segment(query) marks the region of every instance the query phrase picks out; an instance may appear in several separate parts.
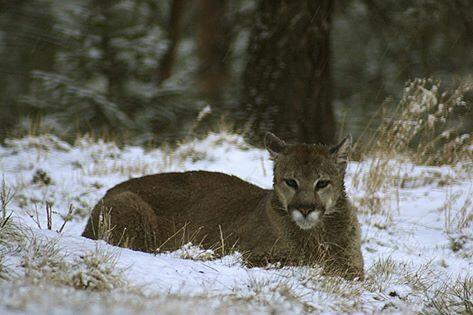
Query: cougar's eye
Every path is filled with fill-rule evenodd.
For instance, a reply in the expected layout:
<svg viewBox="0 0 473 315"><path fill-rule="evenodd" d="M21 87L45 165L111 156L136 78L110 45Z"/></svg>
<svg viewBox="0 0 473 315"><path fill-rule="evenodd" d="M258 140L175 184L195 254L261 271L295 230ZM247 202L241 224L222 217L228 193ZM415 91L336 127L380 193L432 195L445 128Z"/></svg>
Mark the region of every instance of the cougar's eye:
<svg viewBox="0 0 473 315"><path fill-rule="evenodd" d="M316 184L316 188L319 189L320 189L324 188L328 186L330 182L329 180L319 180Z"/></svg>
<svg viewBox="0 0 473 315"><path fill-rule="evenodd" d="M297 189L298 185L296 181L293 179L284 179L284 181L286 184L287 185L292 188Z"/></svg>

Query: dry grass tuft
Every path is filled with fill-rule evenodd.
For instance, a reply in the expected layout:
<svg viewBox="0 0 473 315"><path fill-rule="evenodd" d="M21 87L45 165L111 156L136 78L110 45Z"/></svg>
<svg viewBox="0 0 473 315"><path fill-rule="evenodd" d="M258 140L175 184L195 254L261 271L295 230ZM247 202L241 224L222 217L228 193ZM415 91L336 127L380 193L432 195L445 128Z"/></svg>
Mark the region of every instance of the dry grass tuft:
<svg viewBox="0 0 473 315"><path fill-rule="evenodd" d="M394 203L386 201L399 200L399 189L418 183L413 183L406 166L412 163L437 165L444 164L455 165L463 160L464 167L471 167L473 158L473 135L469 133L460 134L460 129L452 129L456 113L468 110L463 98L464 94L473 90L473 79L466 80L452 90L441 92L441 85L439 81L428 79L416 79L407 83L402 99L396 107L394 111L388 112L385 106L378 113L381 123L370 139L364 143L360 140L355 145L356 150L363 153L364 162L360 163L353 175L352 180L354 188L364 192L364 197L356 201L364 213L384 215L389 223L395 209L386 207ZM448 185L452 178L433 178L433 174L425 174L423 182L436 181L440 187ZM470 216L465 209L465 221L469 221Z"/></svg>
<svg viewBox="0 0 473 315"><path fill-rule="evenodd" d="M2 178L2 183L0 189L0 205L1 217L2 221L5 221L10 214L9 213L9 208L8 210L9 205L12 201L15 196L15 191L10 188L6 185L5 180L6 179Z"/></svg>
<svg viewBox="0 0 473 315"><path fill-rule="evenodd" d="M185 259L189 259L199 261L206 261L213 260L217 258L215 253L213 250L209 249L204 249L199 246L196 246L191 243L186 243L188 244L184 244L181 248L174 252L179 258Z"/></svg>
<svg viewBox="0 0 473 315"><path fill-rule="evenodd" d="M12 281L20 279L24 282L33 285L44 283L91 291L107 291L126 286L126 282L122 279L123 269L116 267L117 259L116 255L98 248L93 252L74 258L72 262L66 258L64 249L60 248L56 239L50 240L34 234L28 227L16 224L9 215L6 219L0 218L0 279ZM5 257L13 258L13 262L17 261L15 269L5 264Z"/></svg>
<svg viewBox="0 0 473 315"><path fill-rule="evenodd" d="M443 315L456 314L473 314L473 278L468 277L463 279L459 279L452 284L446 283L438 288L433 295L427 298L427 304L422 313L425 314L439 314Z"/></svg>
<svg viewBox="0 0 473 315"><path fill-rule="evenodd" d="M355 144L366 154L387 157L391 157L405 154L415 162L421 164L453 164L462 159L471 158L473 153L469 147L473 142L472 134L459 134L459 130L452 127L452 120L456 114L468 111L467 105L463 99L464 95L473 90L473 79L469 78L461 83L454 89L442 92L441 82L433 79L415 79L407 83L401 100L393 112L389 112L383 107L380 112L381 123L376 131L366 144L360 143Z"/></svg>
<svg viewBox="0 0 473 315"><path fill-rule="evenodd" d="M105 251L97 247L95 251L87 253L77 258L69 268L73 271L69 279L69 284L74 287L79 289L95 291L110 291L120 287L124 287L126 283L121 276L123 269L117 267L117 254Z"/></svg>
<svg viewBox="0 0 473 315"><path fill-rule="evenodd" d="M28 244L21 250L21 261L20 266L24 268L25 276L30 282L35 283L45 281L55 283L62 283L66 282L68 265L64 257L61 253L61 250L55 241L45 241L38 238L31 234Z"/></svg>
<svg viewBox="0 0 473 315"><path fill-rule="evenodd" d="M16 245L23 245L26 240L26 235L18 225L13 223L12 213L9 209L9 205L14 198L15 192L9 188L8 188L3 178L0 190L0 204L1 208L0 225L0 279L10 279L15 273L13 269L8 266L4 258L16 250Z"/></svg>
<svg viewBox="0 0 473 315"><path fill-rule="evenodd" d="M102 240L106 242L110 242L112 237L112 233L116 226L112 225L111 213L112 209L104 206L102 206L100 210L98 223L97 227L93 226L94 232L94 234L97 238L97 240Z"/></svg>
<svg viewBox="0 0 473 315"><path fill-rule="evenodd" d="M9 216L4 219L2 217L0 220L0 279L8 280L16 275L14 268L10 266L6 260L6 257L17 251L17 247L22 247L26 242L26 235L19 226L13 223L11 216Z"/></svg>
<svg viewBox="0 0 473 315"><path fill-rule="evenodd" d="M78 289L92 291L110 291L117 288L124 287L126 284L121 275L124 271L116 266L117 258L115 254L96 248L96 250L77 257L71 262L67 260L63 253L64 251L59 247L55 241L46 240L42 240L33 236L30 241L22 251L21 265L25 272L24 279L33 284L42 283L50 283L55 285L72 287Z"/></svg>

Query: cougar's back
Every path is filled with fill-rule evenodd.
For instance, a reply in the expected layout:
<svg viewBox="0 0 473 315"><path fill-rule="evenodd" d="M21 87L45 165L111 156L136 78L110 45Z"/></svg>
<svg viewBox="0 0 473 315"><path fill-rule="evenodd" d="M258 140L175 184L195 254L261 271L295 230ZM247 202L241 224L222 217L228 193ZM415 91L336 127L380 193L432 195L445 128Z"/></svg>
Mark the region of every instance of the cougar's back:
<svg viewBox="0 0 473 315"><path fill-rule="evenodd" d="M225 238L229 244L238 241L239 227L243 226L259 211L258 206L269 192L233 176L220 173L203 171L193 171L180 173L164 173L128 180L110 189L94 209L83 235L89 238L96 239L100 217L99 213L104 214L109 211L111 218L114 236L111 242L117 244L126 239L128 233L134 238L130 247L151 252L153 247L164 245L161 249L166 250L176 249L187 240L197 243L201 243L207 247L212 247L221 242L221 237ZM152 238L145 243L141 238ZM137 215L140 219L136 220Z"/></svg>

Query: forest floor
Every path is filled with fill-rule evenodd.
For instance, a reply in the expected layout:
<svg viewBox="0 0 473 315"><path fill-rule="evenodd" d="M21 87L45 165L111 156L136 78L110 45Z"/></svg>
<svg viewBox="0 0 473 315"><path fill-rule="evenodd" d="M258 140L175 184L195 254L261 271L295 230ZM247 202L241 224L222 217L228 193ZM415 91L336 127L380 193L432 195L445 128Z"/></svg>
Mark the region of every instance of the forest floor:
<svg viewBox="0 0 473 315"><path fill-rule="evenodd" d="M247 145L240 136L219 132L201 140L184 143L176 149L166 148L148 150L133 146L118 147L114 143L83 137L70 145L51 135L35 136L9 140L0 149L0 197L3 217L0 222L0 313L5 314L136 314L141 313L186 314L269 313L273 314L379 312L412 314L425 313L473 313L473 186L471 161L450 166L417 166L406 160L391 160L379 170L372 159L350 163L346 177L348 194L358 208L362 229L362 248L365 260L366 280L349 282L336 277L323 276L317 267L285 267L247 268L238 253L214 259L214 253L187 244L175 252L154 255L111 246L102 241L93 241L80 236L92 208L108 189L126 179L152 173L202 169L232 174L265 188L270 188L272 183L272 165L267 152Z"/></svg>

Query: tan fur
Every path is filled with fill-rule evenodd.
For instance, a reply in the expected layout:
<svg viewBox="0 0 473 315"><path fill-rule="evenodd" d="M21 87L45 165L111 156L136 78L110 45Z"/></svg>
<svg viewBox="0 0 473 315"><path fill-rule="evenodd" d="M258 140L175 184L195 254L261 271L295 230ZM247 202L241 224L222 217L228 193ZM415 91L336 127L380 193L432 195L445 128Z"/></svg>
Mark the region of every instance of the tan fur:
<svg viewBox="0 0 473 315"><path fill-rule="evenodd" d="M346 196L344 186L344 176L346 165L346 157L350 144L348 139L332 149L321 145L310 145L302 144L288 145L269 132L265 140L274 161L274 179L273 190L265 190L235 177L220 173L201 171L157 174L129 180L111 188L93 210L83 236L95 239L100 214L109 209L113 228L109 242L121 246L125 244L134 249L148 252L175 250L188 240L199 243L206 248L218 248L221 244L223 235L226 248L233 246L248 255L248 261L255 266L278 261L285 265L320 263L328 274L338 274L350 279L363 277L363 260L360 248L360 229L355 210ZM313 186L320 179L329 180L327 187L320 189ZM303 218L302 211L310 211L308 216L319 218L310 222ZM296 189L287 185L286 179L294 179L299 184Z"/></svg>

